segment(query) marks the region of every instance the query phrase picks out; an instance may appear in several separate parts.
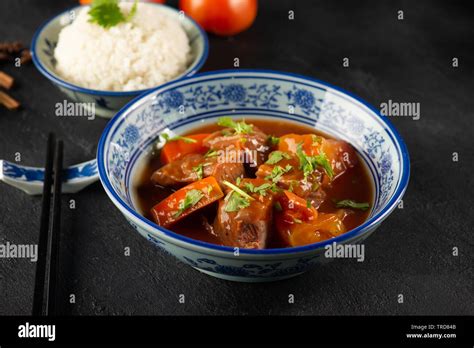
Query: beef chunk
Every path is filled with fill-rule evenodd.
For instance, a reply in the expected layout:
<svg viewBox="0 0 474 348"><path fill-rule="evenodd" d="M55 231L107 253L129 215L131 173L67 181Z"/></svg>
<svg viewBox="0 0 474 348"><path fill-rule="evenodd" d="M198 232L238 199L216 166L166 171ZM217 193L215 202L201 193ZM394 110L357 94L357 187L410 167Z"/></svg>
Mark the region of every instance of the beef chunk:
<svg viewBox="0 0 474 348"><path fill-rule="evenodd" d="M224 180L234 182L238 177L242 177L244 173L244 168L242 163L228 163L222 162L220 158L216 157L209 157L199 154L189 154L173 162L166 164L152 174L151 180L156 184L164 186L177 186L190 183L200 179L200 176L205 177L214 176L223 189L228 187L221 185Z"/></svg>
<svg viewBox="0 0 474 348"><path fill-rule="evenodd" d="M268 187L271 182L261 179L243 179L238 186L248 193L255 200L248 200L250 205L229 211L228 205L232 195L237 195L238 193L234 191L229 192L224 200L220 200L216 218L214 222L214 231L224 245L243 248L262 249L266 248L272 221L272 213L274 193L269 189L259 192L250 192L247 185L248 184L255 188L263 187L260 185L267 184Z"/></svg>
<svg viewBox="0 0 474 348"><path fill-rule="evenodd" d="M213 133L203 140L203 145L214 150L225 150L229 148L242 151L245 153L245 165L248 167L255 168L264 162L267 155L270 149L267 143L266 145L268 136L256 127L254 125L252 133L246 134L235 134L232 129L228 128Z"/></svg>
<svg viewBox="0 0 474 348"><path fill-rule="evenodd" d="M196 169L203 161L203 155L197 154L190 154L163 166L152 174L151 179L153 183L165 186L172 186L185 184L193 182L200 178Z"/></svg>

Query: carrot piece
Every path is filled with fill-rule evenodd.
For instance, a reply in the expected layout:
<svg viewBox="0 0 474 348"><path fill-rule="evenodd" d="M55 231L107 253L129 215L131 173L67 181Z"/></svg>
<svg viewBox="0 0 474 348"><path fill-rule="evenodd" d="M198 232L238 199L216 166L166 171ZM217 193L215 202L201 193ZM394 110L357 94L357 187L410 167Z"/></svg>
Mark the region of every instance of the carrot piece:
<svg viewBox="0 0 474 348"><path fill-rule="evenodd" d="M305 154L311 156L319 154L321 145L323 138L312 134L301 135L295 134L288 134L280 137L279 143L278 150L287 152L296 153L297 151L298 144L302 144L302 148Z"/></svg>
<svg viewBox="0 0 474 348"><path fill-rule="evenodd" d="M318 214L317 210L313 207L308 205L306 200L293 193L289 191L285 190L283 199L279 200L282 204L283 210L291 211L298 214L298 217L303 219L306 221L311 221L317 218Z"/></svg>
<svg viewBox="0 0 474 348"><path fill-rule="evenodd" d="M184 137L194 140L191 142L180 139L168 141L161 150L160 159L163 165L174 161L185 155L193 153L204 153L209 149L203 145L203 140L211 134L195 134Z"/></svg>
<svg viewBox="0 0 474 348"><path fill-rule="evenodd" d="M275 226L281 239L286 243L291 246L292 244L291 236L298 230L314 230L313 224L318 216L317 210L313 207L308 205L305 199L302 198L289 191L285 191L278 198L281 210L275 213Z"/></svg>
<svg viewBox="0 0 474 348"><path fill-rule="evenodd" d="M338 214L328 213L319 213L318 218L311 224L304 223L296 225L289 237L289 242L290 246L297 246L306 245L326 240L346 232L346 229L341 218Z"/></svg>
<svg viewBox="0 0 474 348"><path fill-rule="evenodd" d="M315 208L307 205L304 199L288 191L285 191L279 198L281 210L275 214L275 225L281 239L290 246L298 246L310 244L323 241L346 232L346 229L343 223L344 214L340 213L318 213Z"/></svg>
<svg viewBox="0 0 474 348"><path fill-rule="evenodd" d="M168 227L192 213L222 198L224 195L218 183L214 177L210 176L190 184L175 192L156 205L150 210L156 223L161 226Z"/></svg>

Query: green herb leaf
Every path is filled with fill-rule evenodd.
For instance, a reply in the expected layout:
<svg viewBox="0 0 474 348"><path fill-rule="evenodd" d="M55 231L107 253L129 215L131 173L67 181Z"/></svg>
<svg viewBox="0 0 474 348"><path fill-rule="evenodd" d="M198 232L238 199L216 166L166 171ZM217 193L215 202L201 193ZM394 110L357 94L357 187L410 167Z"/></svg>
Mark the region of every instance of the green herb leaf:
<svg viewBox="0 0 474 348"><path fill-rule="evenodd" d="M290 159L291 157L289 154L281 151L272 151L274 152L270 153L268 160L264 163L269 164L275 164L282 160L283 159Z"/></svg>
<svg viewBox="0 0 474 348"><path fill-rule="evenodd" d="M284 169L283 167L276 165L272 170L271 174L265 177L265 179L272 180L272 182L277 183L278 183L283 175L293 169L294 168L290 165L288 163Z"/></svg>
<svg viewBox="0 0 474 348"><path fill-rule="evenodd" d="M336 202L335 203L337 208L350 208L362 210L364 211L370 208L370 204L366 202L361 202L359 203L352 200L345 199L347 200L343 200Z"/></svg>
<svg viewBox="0 0 474 348"><path fill-rule="evenodd" d="M300 169L303 170L304 176L306 178L313 173L314 169L312 161L311 161L309 156L306 155L302 149L302 143L297 144L297 149L296 153L298 157L300 164Z"/></svg>
<svg viewBox="0 0 474 348"><path fill-rule="evenodd" d="M316 164L322 167L325 171L329 178L332 179L334 175L334 173L331 165L325 153L321 151L318 155L313 157Z"/></svg>
<svg viewBox="0 0 474 348"><path fill-rule="evenodd" d="M138 0L135 0L134 4L133 4L131 9L127 16L126 16L125 20L127 21L131 20L132 17L136 14L137 10L137 8Z"/></svg>
<svg viewBox="0 0 474 348"><path fill-rule="evenodd" d="M222 183L230 188L234 191L241 195L242 196L250 200L254 200L254 198L252 197L240 188L233 184L225 180Z"/></svg>
<svg viewBox="0 0 474 348"><path fill-rule="evenodd" d="M179 205L179 209L174 215L175 218L180 216L183 212L197 204L204 196L204 194L201 190L193 189L188 191L187 190L185 198L181 201Z"/></svg>
<svg viewBox="0 0 474 348"><path fill-rule="evenodd" d="M198 141L195 139L191 138L182 136L178 136L170 137L169 134L164 133L160 135L165 141L166 142L168 142L180 140L184 141L186 143L195 143Z"/></svg>
<svg viewBox="0 0 474 348"><path fill-rule="evenodd" d="M231 117L221 117L220 119L219 117L217 124L224 127L231 128L235 131L236 134L251 134L253 131L253 125L249 124L246 124L245 121L236 122L231 119Z"/></svg>
<svg viewBox="0 0 474 348"><path fill-rule="evenodd" d="M274 205L274 207L277 211L281 211L283 210L281 205L280 202L277 201Z"/></svg>
<svg viewBox="0 0 474 348"><path fill-rule="evenodd" d="M89 22L97 24L107 29L116 25L122 22L128 21L136 14L137 8L137 0L135 2L127 16L124 16L119 6L119 0L94 0L92 3L88 13L90 17Z"/></svg>
<svg viewBox="0 0 474 348"><path fill-rule="evenodd" d="M244 185L247 190L252 193L256 193L262 196L265 196L267 192L266 191L271 188L272 188L273 185L269 183L265 183L259 186L256 186L249 182L246 182Z"/></svg>
<svg viewBox="0 0 474 348"><path fill-rule="evenodd" d="M267 142L272 146L277 146L279 143L280 138L279 140L279 138L272 135L271 135L267 138Z"/></svg>
<svg viewBox="0 0 474 348"><path fill-rule="evenodd" d="M209 158L216 157L218 156L218 152L219 151L215 150L209 149L211 150L208 150L204 156L205 158Z"/></svg>
<svg viewBox="0 0 474 348"><path fill-rule="evenodd" d="M229 187L233 190L225 199L226 204L225 208L224 208L226 212L234 212L247 207L250 205L250 201L255 199L249 195L244 191L235 185L227 181L223 181L223 185L224 184Z"/></svg>
<svg viewBox="0 0 474 348"><path fill-rule="evenodd" d="M323 168L330 179L332 179L334 175L331 165L325 153L321 152L315 156L309 156L305 154L302 148L302 143L297 144L297 155L300 162L300 169L303 170L304 176L306 178L314 172L317 165Z"/></svg>
<svg viewBox="0 0 474 348"><path fill-rule="evenodd" d="M192 168L192 170L196 173L199 180L201 180L203 177L203 163L200 163L199 165Z"/></svg>
<svg viewBox="0 0 474 348"><path fill-rule="evenodd" d="M289 192L293 192L295 184L295 180L294 180L290 181L290 183L288 189Z"/></svg>
<svg viewBox="0 0 474 348"><path fill-rule="evenodd" d="M226 212L233 212L238 211L249 206L250 206L250 201L246 198L242 196L235 191L232 191L226 200L226 204L225 208L224 208Z"/></svg>

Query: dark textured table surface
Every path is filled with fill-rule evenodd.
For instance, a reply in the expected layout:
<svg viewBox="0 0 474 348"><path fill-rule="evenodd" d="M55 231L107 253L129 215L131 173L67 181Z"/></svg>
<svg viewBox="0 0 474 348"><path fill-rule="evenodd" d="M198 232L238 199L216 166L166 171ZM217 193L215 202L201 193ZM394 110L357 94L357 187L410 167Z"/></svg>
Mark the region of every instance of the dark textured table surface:
<svg viewBox="0 0 474 348"><path fill-rule="evenodd" d="M233 38L210 37L210 54L203 70L231 68L235 57L240 57L241 68L269 68L313 76L349 90L376 106L385 101L420 102L421 118L400 117L391 119L405 140L410 151L412 174L403 209L397 209L366 242L366 262L359 263L354 260L339 260L292 279L273 283L251 284L227 282L204 275L164 254L134 232L106 196L99 183L77 194L64 196L62 249L61 312L65 314L97 315L124 314L296 314L300 315L375 314L474 314L473 249L474 219L473 190L474 134L474 30L472 14L458 2L412 1L273 1L262 1L257 21L250 30ZM16 153L21 153L21 164L42 166L47 133L52 130L65 140L67 165L94 158L99 136L107 121L99 118L89 121L84 118L59 118L54 115L54 105L65 97L31 65L20 68L0 67L17 79L18 85L11 93L24 104L20 112L9 112L0 107L0 158L13 161ZM28 244L37 242L41 200L0 183L0 243ZM0 5L0 40L19 40L29 43L36 28L48 18L73 5L76 1L1 0ZM0 314L30 314L32 304L35 264L25 259L0 259ZM76 210L68 209L69 199L76 200ZM350 67L343 68L343 57L350 57ZM178 304L179 294L186 295L186 304ZM295 294L295 304L288 304L288 294ZM452 67L453 56L459 58L459 68ZM76 304L69 304L69 294L75 294ZM293 21L287 20L290 9L296 14ZM124 247L131 247L131 256L124 256ZM454 151L459 154L459 162L452 161ZM405 303L398 303L398 294L403 294ZM403 11L404 20L397 19L399 9ZM453 256L453 247L459 248L459 256Z"/></svg>

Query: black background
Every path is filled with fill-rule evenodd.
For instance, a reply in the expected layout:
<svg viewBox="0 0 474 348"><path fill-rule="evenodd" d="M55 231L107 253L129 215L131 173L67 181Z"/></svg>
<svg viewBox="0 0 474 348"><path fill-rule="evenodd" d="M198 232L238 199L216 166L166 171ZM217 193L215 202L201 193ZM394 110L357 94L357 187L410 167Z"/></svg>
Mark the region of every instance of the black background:
<svg viewBox="0 0 474 348"><path fill-rule="evenodd" d="M304 74L321 79L351 91L376 106L388 100L421 103L421 120L415 121L408 117L391 119L405 140L410 152L412 171L409 187L404 199L404 209L397 209L366 242L366 260L362 264L352 260L339 260L295 278L274 283L248 284L223 281L202 274L164 254L134 232L106 196L99 183L77 194L64 196L60 306L61 313L96 315L119 314L198 314L209 315L232 314L303 314L307 315L366 314L473 314L473 201L474 69L474 30L472 13L458 1L293 1L261 0L257 21L251 29L233 38L210 37L210 54L203 71L232 68L234 58L238 56L242 68L267 68ZM92 159L106 119L62 118L54 117L54 105L65 98L32 64L18 69L8 65L0 68L15 77L19 85L10 93L22 102L23 109L14 113L0 107L0 158L13 161L16 152L21 154L21 164L42 166L48 131L55 131L65 142L67 165ZM37 242L41 199L0 183L0 243L28 244ZM0 5L0 40L19 40L29 44L35 30L47 19L77 3L72 1L1 0ZM35 264L23 259L0 259L0 314L30 314L32 304ZM343 57L350 57L350 68L342 68ZM70 210L67 206L69 199L76 200L76 210ZM76 294L76 304L68 304L68 294ZM186 294L186 304L178 304L178 294ZM452 68L452 57L459 57L459 68ZM404 21L397 20L397 10L404 10ZM295 304L288 304L288 294L295 294ZM452 152L459 153L459 162L452 162ZM124 256L124 247L131 247L131 257ZM459 247L459 257L452 256L452 247ZM288 10L294 10L295 20L288 20ZM398 294L404 294L404 304L397 303Z"/></svg>

